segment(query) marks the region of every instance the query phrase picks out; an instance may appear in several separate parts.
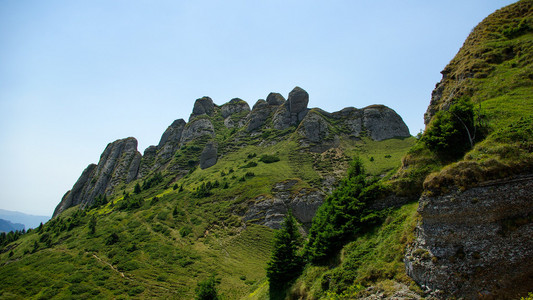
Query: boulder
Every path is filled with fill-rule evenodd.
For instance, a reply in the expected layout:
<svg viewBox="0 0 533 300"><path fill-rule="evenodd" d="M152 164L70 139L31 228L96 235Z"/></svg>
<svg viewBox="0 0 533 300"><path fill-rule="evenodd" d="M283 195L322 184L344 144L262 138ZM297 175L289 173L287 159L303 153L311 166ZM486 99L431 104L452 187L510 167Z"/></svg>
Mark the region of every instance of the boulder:
<svg viewBox="0 0 533 300"><path fill-rule="evenodd" d="M267 101L268 105L277 106L284 104L286 100L285 99L281 94L277 93L271 93L267 96L266 103Z"/></svg>
<svg viewBox="0 0 533 300"><path fill-rule="evenodd" d="M207 115L211 116L213 114L214 110L214 104L211 98L206 96L203 97L196 100L194 105L192 114L190 116L189 121L191 121L194 117L206 114Z"/></svg>
<svg viewBox="0 0 533 300"><path fill-rule="evenodd" d="M221 106L221 114L224 119L228 118L232 115L237 114L244 111L245 112L250 112L250 108L247 102L238 98L234 98L229 102Z"/></svg>
<svg viewBox="0 0 533 300"><path fill-rule="evenodd" d="M203 169L209 168L217 163L217 152L218 148L217 145L212 142L208 142L205 146L200 156L200 168Z"/></svg>
<svg viewBox="0 0 533 300"><path fill-rule="evenodd" d="M306 139L311 142L317 143L322 141L329 136L328 124L324 118L317 112L312 109L301 122L298 128L298 133L302 135L304 139Z"/></svg>
<svg viewBox="0 0 533 300"><path fill-rule="evenodd" d="M182 145L192 140L205 135L214 136L215 134L213 125L209 119L205 118L198 118L190 122L186 125L183 131L180 142Z"/></svg>
<svg viewBox="0 0 533 300"><path fill-rule="evenodd" d="M394 110L382 105L373 105L363 109L363 124L367 131L368 136L377 141L381 141L387 139L399 137L402 138L410 136L409 129L398 114Z"/></svg>

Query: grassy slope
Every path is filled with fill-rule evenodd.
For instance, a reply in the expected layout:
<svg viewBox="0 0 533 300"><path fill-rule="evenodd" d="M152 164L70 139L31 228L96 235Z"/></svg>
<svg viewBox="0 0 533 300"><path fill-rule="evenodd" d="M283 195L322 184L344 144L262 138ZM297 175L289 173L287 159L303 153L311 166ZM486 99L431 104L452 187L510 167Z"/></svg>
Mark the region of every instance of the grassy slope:
<svg viewBox="0 0 533 300"><path fill-rule="evenodd" d="M290 138L271 146L260 146L255 143L224 154L215 166L204 170L198 169L175 182L173 177L166 176L158 185L133 196L143 200L141 208L119 208L125 200L121 189L109 204L79 213L75 207L63 213L58 220L47 223L41 233L32 231L2 250L0 257L0 297L17 299L58 297L65 298L128 298L133 297L192 298L197 282L214 273L221 279L219 290L228 300L244 296L265 285L265 266L270 254L271 229L262 226L242 222L240 215L246 211L247 202L259 195L269 194L274 183L290 178L299 178L300 182L296 187L321 187L319 174L344 169L349 156L358 153L365 157L373 155L375 161L366 160L367 167L376 175L387 173L399 165L399 158L414 144L414 138L376 142L367 139L344 141L339 149L320 154L301 152L297 142ZM213 196L198 198L193 196L195 189L207 181L220 183L220 187L212 189ZM262 154L277 155L281 161L269 164L258 161ZM91 235L88 225L94 214L96 218L96 231ZM113 233L119 238L114 244L106 243ZM131 194L136 181L123 189ZM257 162L257 167L244 168L249 162ZM255 176L242 179L247 172L252 172ZM183 187L183 191L173 189L174 184ZM222 188L227 181L228 189Z"/></svg>
<svg viewBox="0 0 533 300"><path fill-rule="evenodd" d="M438 193L452 184L465 188L481 181L501 178L516 174L531 172L533 168L533 75L533 1L519 1L489 16L474 29L456 56L444 70L443 89L440 102L430 104L437 111L445 108L456 99L467 96L474 105L475 112L486 132L484 138L480 139L478 134L477 144L464 157L455 163L443 161L426 147L423 142L418 143L403 159L403 166L393 182L397 193L420 194L424 188ZM432 172L436 172L427 178L425 177Z"/></svg>

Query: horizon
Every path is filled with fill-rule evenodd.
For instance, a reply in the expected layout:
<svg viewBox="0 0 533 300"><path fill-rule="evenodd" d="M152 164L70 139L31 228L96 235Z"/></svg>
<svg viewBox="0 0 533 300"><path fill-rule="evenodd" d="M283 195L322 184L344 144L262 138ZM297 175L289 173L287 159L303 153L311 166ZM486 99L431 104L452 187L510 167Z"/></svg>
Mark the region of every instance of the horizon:
<svg viewBox="0 0 533 300"><path fill-rule="evenodd" d="M217 106L239 97L252 106L259 99L265 99L269 92L279 92L285 97L297 85L309 92L309 107L318 107L332 113L348 106L361 108L374 104L384 104L399 113L413 135L424 129L423 118L435 85L441 78L440 72L457 53L471 30L493 11L517 1L477 0L466 3L458 0L442 3L415 1L400 3L389 1L339 1L332 3L310 3L302 1L255 3L240 1L194 3L163 1L156 5L140 1L74 3L66 1L49 1L3 2L0 6L0 41L4 47L0 51L0 119L1 163L0 208L33 215L50 216L65 193L70 190L88 164L96 163L108 143L131 136L138 140L138 149L141 153L150 145L156 145L166 128L177 118L187 120L196 99L209 95Z"/></svg>

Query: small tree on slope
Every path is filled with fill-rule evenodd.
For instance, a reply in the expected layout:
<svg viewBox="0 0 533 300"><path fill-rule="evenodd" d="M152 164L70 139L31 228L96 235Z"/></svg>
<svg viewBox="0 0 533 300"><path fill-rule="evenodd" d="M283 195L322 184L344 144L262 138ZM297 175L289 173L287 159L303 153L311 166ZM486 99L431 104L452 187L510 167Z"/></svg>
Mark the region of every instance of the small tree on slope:
<svg viewBox="0 0 533 300"><path fill-rule="evenodd" d="M302 269L303 263L302 257L297 253L301 245L301 237L297 227L296 221L291 212L289 211L282 225L282 228L275 233L273 249L270 260L267 265L267 277L269 281L271 298L276 298L272 296L283 292L283 291L293 279L297 277Z"/></svg>

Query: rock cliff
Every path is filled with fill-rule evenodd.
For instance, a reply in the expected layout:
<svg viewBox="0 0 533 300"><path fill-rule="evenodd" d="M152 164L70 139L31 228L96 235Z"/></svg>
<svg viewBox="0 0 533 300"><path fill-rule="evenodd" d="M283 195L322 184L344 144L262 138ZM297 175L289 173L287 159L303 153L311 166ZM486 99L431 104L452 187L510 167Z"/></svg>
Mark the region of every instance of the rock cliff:
<svg viewBox="0 0 533 300"><path fill-rule="evenodd" d="M533 197L533 175L489 182L463 192L456 190L445 195L434 197L423 196L420 200L419 212L423 220L416 230L416 241L407 251L405 262L407 274L423 287L440 298L463 297L470 299L486 297L492 299L516 299L517 295L525 293L533 286L533 243L531 239L533 235L533 207L530 202Z"/></svg>
<svg viewBox="0 0 533 300"><path fill-rule="evenodd" d="M54 216L56 216L64 210L72 206L80 204L84 206L90 205L98 195L110 195L116 186L122 183L128 183L136 179L138 172L142 155L137 150L137 140L131 137L124 139L118 140L112 143L108 144L101 156L97 165L91 164L85 169L80 177L71 190L65 194L61 201L54 211Z"/></svg>
<svg viewBox="0 0 533 300"><path fill-rule="evenodd" d="M110 195L115 187L121 183L128 183L137 179L143 179L156 172L166 172L175 177L183 176L192 168L198 166L203 169L214 166L220 156L237 147L242 147L254 139L269 139L265 132L280 132L294 135L302 146L312 152L322 152L335 146L341 136L360 138L366 136L377 141L390 138L410 136L408 128L392 109L379 105L362 109L348 108L339 112L329 113L319 109L308 109L309 93L297 86L289 93L287 101L280 93L270 93L265 100L258 100L251 110L244 100L235 98L220 106L216 105L210 97L203 97L196 100L188 123L181 119L175 120L163 133L158 144L147 148L142 156L137 150L137 141L132 138L116 141L108 145L97 165L90 165L82 174L71 190L64 197L54 213L54 217L69 207L80 204L83 206L90 205L97 196L105 194ZM309 197L286 198L273 191L273 199L286 207L294 209L294 214L304 223L308 223L324 197L322 192L311 192ZM279 225L279 218L274 216L279 209L272 209L273 213L264 218L267 224ZM217 135L232 135L232 138L217 138ZM311 210L301 208L305 201ZM248 216L254 215L251 211Z"/></svg>

